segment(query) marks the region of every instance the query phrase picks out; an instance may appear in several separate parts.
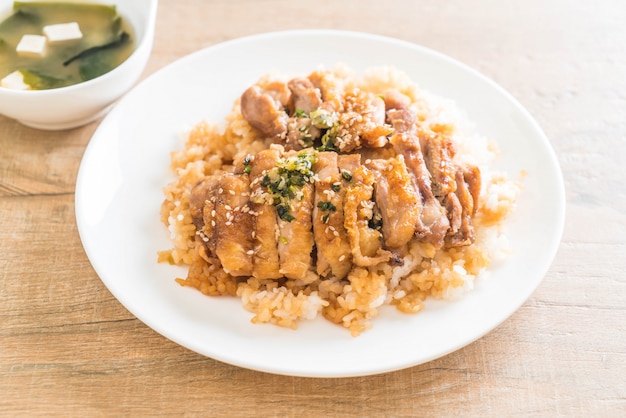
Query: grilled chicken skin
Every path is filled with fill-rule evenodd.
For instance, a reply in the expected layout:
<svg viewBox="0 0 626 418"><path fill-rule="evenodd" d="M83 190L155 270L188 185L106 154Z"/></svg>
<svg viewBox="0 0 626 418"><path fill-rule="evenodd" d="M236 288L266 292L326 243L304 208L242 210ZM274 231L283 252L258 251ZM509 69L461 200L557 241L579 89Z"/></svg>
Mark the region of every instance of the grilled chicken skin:
<svg viewBox="0 0 626 418"><path fill-rule="evenodd" d="M370 224L375 224L373 195L374 187L374 176L371 171L361 164L359 154L339 155L338 162L345 190L343 205L344 219L344 224L351 247L353 261L357 266L366 267L387 261L392 257L392 253L383 249L383 240L381 232Z"/></svg>
<svg viewBox="0 0 626 418"><path fill-rule="evenodd" d="M344 202L345 190L342 186L341 177L338 166L338 155L334 152L320 152L317 157L317 161L314 167L317 178L315 184L315 196L313 212L313 224L314 236L317 249L317 273L322 276L332 275L340 279L345 277L351 269L352 258L351 249L344 223Z"/></svg>
<svg viewBox="0 0 626 418"><path fill-rule="evenodd" d="M250 232L253 228L252 217L248 210L246 210L249 198L249 182L246 175L227 173L218 177L211 192L211 196L203 211L205 227L204 233L208 239L210 251L218 258L224 270L232 276L250 276L252 272L253 241Z"/></svg>
<svg viewBox="0 0 626 418"><path fill-rule="evenodd" d="M264 176L277 164L282 152L282 147L273 145L269 149L262 151L255 155L247 158L247 162L250 167L249 171L251 195L250 211L252 215L253 227L252 235L254 240L254 248L252 272L253 276L260 279L276 279L281 277L277 242L276 237L278 228L276 208L272 203L263 197L265 191L262 185Z"/></svg>
<svg viewBox="0 0 626 418"><path fill-rule="evenodd" d="M415 223L415 231L417 236L421 241L431 243L436 249L443 245L445 236L449 227L449 222L444 209L434 195L432 190L431 175L425 163L415 125L416 117L415 113L406 107L399 109L392 109L387 112L387 117L394 127L395 131L391 137L390 142L397 153L403 156L407 167L413 188L418 191L419 195L418 207L420 214ZM395 98L394 105L399 106L395 101L401 102L401 98Z"/></svg>
<svg viewBox="0 0 626 418"><path fill-rule="evenodd" d="M412 186L412 182L402 155L392 158L366 161L365 165L373 172L375 180L375 200L382 217L382 228L385 245L392 249L399 249L406 245L413 237L415 233L415 225L420 215L418 192Z"/></svg>

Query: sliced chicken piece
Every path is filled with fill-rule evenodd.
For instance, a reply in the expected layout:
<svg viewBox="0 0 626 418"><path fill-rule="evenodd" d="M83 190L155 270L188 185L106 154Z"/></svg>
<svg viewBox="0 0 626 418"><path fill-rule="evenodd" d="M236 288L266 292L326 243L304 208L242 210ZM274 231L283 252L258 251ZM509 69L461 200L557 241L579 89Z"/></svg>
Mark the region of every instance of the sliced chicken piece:
<svg viewBox="0 0 626 418"><path fill-rule="evenodd" d="M301 111L307 114L314 110L319 108L322 102L320 90L313 85L309 79L303 78L294 78L288 82L287 86L291 92L291 105L292 113L294 112Z"/></svg>
<svg viewBox="0 0 626 418"><path fill-rule="evenodd" d="M321 135L321 130L313 123L311 113L315 111L320 107L322 103L320 90L313 85L309 79L305 78L294 78L288 82L288 87L291 92L290 116L287 126L287 134L285 142L285 146L287 150L301 150L313 146L314 141L318 139Z"/></svg>
<svg viewBox="0 0 626 418"><path fill-rule="evenodd" d="M383 237L379 230L369 227L374 215L373 210L374 204L373 199L374 177L371 171L361 164L359 154L347 154L338 156L338 164L345 189L345 193L343 202L344 224L350 244L354 264L363 267L372 266L387 261L392 257L392 253L382 248Z"/></svg>
<svg viewBox="0 0 626 418"><path fill-rule="evenodd" d="M385 160L374 160L366 161L366 167L372 170L376 181L375 186L375 200L382 217L382 231L386 246L392 249L400 249L406 245L415 234L415 226L420 214L419 204L420 196L412 184L412 180L407 170L403 155Z"/></svg>
<svg viewBox="0 0 626 418"><path fill-rule="evenodd" d="M454 162L455 151L452 139L449 135L441 132L419 132L420 144L425 149L424 154L427 166L432 176L432 188L435 195L442 203L446 210L450 225L446 240L448 245L453 246L469 245L474 241L475 236L471 218L475 212L475 202L477 202L480 191L480 170L475 166L461 167Z"/></svg>
<svg viewBox="0 0 626 418"><path fill-rule="evenodd" d="M312 153L316 152L311 149L298 152L286 152L278 162L276 168L267 173L264 177L262 185L267 192L268 198L276 207L278 231L277 235L280 273L290 279L304 280L306 284L310 279L314 280L312 272L312 252L314 244L312 225L312 218L314 187L312 182L313 172L311 168L313 161Z"/></svg>
<svg viewBox="0 0 626 418"><path fill-rule="evenodd" d="M263 86L254 85L249 88L242 94L240 103L242 115L247 122L252 126L257 129L265 136L275 138L281 138L286 135L289 116L285 111L290 102L291 94L285 83L279 82L273 82Z"/></svg>
<svg viewBox="0 0 626 418"><path fill-rule="evenodd" d="M343 98L343 111L339 116L339 123L333 139L336 149L342 152L346 153L362 147L377 148L384 147L387 143L387 137L393 130L390 125L385 124L385 106L383 100L379 97L371 93L355 90L345 94Z"/></svg>
<svg viewBox="0 0 626 418"><path fill-rule="evenodd" d="M453 195L459 204L454 208L450 210L455 218L455 221L446 239L448 246L462 246L472 244L475 240L475 232L472 219L477 210L477 206L480 190L480 172L478 168L474 166L457 167L455 180L457 187L455 193L445 198L447 199ZM455 199L449 199L451 202Z"/></svg>
<svg viewBox="0 0 626 418"><path fill-rule="evenodd" d="M215 222L214 218L215 212L216 195L219 187L219 175L214 175L206 178L197 183L191 190L189 199L190 209L193 224L196 228L196 240L202 243L205 250L202 256L209 264L219 265L219 260L215 252L215 248L216 241L213 232Z"/></svg>
<svg viewBox="0 0 626 418"><path fill-rule="evenodd" d="M326 277L331 275L340 279L344 278L351 269L351 249L344 223L343 199L346 191L342 186L341 178L337 161L337 152L320 152L314 168L317 178L315 185L315 195L313 213L313 229L315 241L317 248L317 263L316 270L319 275Z"/></svg>
<svg viewBox="0 0 626 418"><path fill-rule="evenodd" d="M372 94L368 94L368 105L362 112L365 122L361 130L361 135L365 147L378 148L384 147L387 143L387 136L392 132L389 126L385 124L386 115L385 112L385 103L381 98Z"/></svg>
<svg viewBox="0 0 626 418"><path fill-rule="evenodd" d="M472 216L474 211L474 201L468 185L465 181L463 170L459 168L456 173L456 178L457 188L454 194L449 195L445 200L453 201L452 196L456 197L456 201L458 206L451 210L455 218L455 222L453 223L448 236L446 240L449 246L462 246L472 244L475 240L475 233L472 220Z"/></svg>
<svg viewBox="0 0 626 418"><path fill-rule="evenodd" d="M250 276L252 272L252 258L254 241L252 237L253 225L252 216L247 208L250 194L248 175L227 173L220 176L215 193L214 205L211 211L211 220L212 232L208 239L214 240L215 253L219 259L224 270L232 276ZM208 210L205 206L205 215Z"/></svg>
<svg viewBox="0 0 626 418"><path fill-rule="evenodd" d="M252 275L260 279L276 279L281 277L277 243L277 232L278 228L276 208L271 200L267 199L267 193L262 185L263 179L267 172L275 167L282 154L283 148L273 144L269 149L261 151L249 160L250 170L250 186L251 192L250 213L252 214L254 247Z"/></svg>
<svg viewBox="0 0 626 418"><path fill-rule="evenodd" d="M319 139L321 135L320 129L313 125L311 118L307 115L300 116L296 115L289 118L287 129L287 135L285 139L285 148L288 150L300 150L314 146L313 145L315 140Z"/></svg>
<svg viewBox="0 0 626 418"><path fill-rule="evenodd" d="M415 136L416 128L416 122L417 118L415 112L407 108L402 109L392 109L388 110L386 114L387 120L393 127L395 133L409 133Z"/></svg>
<svg viewBox="0 0 626 418"><path fill-rule="evenodd" d="M392 110L405 110L409 108L411 102L410 98L394 89L390 89L383 94L383 98L387 111Z"/></svg>
<svg viewBox="0 0 626 418"><path fill-rule="evenodd" d="M419 131L418 135L425 162L432 179L432 187L434 195L439 198L442 198L456 190L456 183L455 179L456 171L456 167L453 162L453 158L455 154L454 144L449 136L443 134L423 131Z"/></svg>
<svg viewBox="0 0 626 418"><path fill-rule="evenodd" d="M446 210L449 221L449 229L447 232L448 236L457 234L457 233L461 227L462 221L462 216L463 208L456 193L451 193L442 198L442 203Z"/></svg>
<svg viewBox="0 0 626 418"><path fill-rule="evenodd" d="M449 222L444 209L439 201L433 194L431 186L431 179L422 154L419 140L415 133L415 114L408 109L394 110L387 111L388 118L396 131L391 137L390 141L395 151L403 156L410 175L413 187L419 192L420 197L419 206L420 214L415 226L416 235L420 241L427 242L439 249L443 244L445 236L449 227Z"/></svg>
<svg viewBox="0 0 626 418"><path fill-rule="evenodd" d="M342 98L344 94L345 87L342 80L338 79L331 71L318 70L311 73L308 78L315 87L320 91L321 95L322 103L320 107L330 112L335 111L339 112L343 110Z"/></svg>
<svg viewBox="0 0 626 418"><path fill-rule="evenodd" d="M198 182L191 190L189 198L190 212L192 219L192 221L198 231L202 230L205 224L203 217L203 211L205 206L211 198L213 190L217 187L218 176L210 176Z"/></svg>
<svg viewBox="0 0 626 418"><path fill-rule="evenodd" d="M313 193L313 185L309 183L304 185L301 190L301 194L299 198L290 200L289 211L293 218L292 220L288 221L278 216L279 235L278 240L278 248L281 274L288 278L293 279L308 280L308 273L312 265L312 254L314 243L312 228Z"/></svg>
<svg viewBox="0 0 626 418"><path fill-rule="evenodd" d="M473 206L471 212L472 217L475 215L478 208L478 204L480 195L481 187L481 173L478 167L471 165L467 165L462 168L463 174L463 178L468 187L468 190L472 198L472 202Z"/></svg>

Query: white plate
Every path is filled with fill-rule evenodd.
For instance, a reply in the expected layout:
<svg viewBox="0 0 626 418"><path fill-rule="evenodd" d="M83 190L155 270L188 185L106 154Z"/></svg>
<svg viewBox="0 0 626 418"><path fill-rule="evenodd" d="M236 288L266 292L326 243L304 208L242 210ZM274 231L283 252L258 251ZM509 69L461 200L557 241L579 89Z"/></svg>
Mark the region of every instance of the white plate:
<svg viewBox="0 0 626 418"><path fill-rule="evenodd" d="M499 325L523 304L544 277L559 245L564 219L564 193L562 177L552 147L533 118L514 98L489 79L453 59L414 44L373 35L325 30L278 32L234 40L196 52L160 70L131 91L101 123L86 150L79 171L76 190L76 216L81 239L93 267L113 295L140 320L164 336L196 352L227 363L271 373L317 377L338 377L374 374L405 368L435 359L471 343ZM528 172L518 207L506 224L514 254L505 264L493 268L489 282L482 282L463 299L453 302L428 301L424 311L416 315L400 314L393 308L383 309L373 328L354 339L347 330L321 319L302 323L296 331L269 325L253 325L237 298L208 298L196 290L179 286L173 278L186 276L186 269L156 263L157 251L172 247L159 215L163 187L171 180L169 152L184 147L180 132L204 119L220 123L229 112L234 100L261 75L273 71L306 74L322 64L330 67L340 61L358 71L373 66L391 65L405 72L426 91L455 100L475 123L479 132L497 140L502 152L499 162L514 178L522 169Z"/></svg>

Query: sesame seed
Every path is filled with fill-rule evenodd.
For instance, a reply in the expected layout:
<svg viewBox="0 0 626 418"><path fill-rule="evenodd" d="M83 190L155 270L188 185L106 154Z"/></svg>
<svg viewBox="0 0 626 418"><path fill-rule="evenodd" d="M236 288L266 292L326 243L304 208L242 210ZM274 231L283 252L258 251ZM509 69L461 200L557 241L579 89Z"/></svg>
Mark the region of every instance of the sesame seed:
<svg viewBox="0 0 626 418"><path fill-rule="evenodd" d="M211 216L214 217L216 216L216 211L214 210L211 211Z"/></svg>
<svg viewBox="0 0 626 418"><path fill-rule="evenodd" d="M246 252L246 254L250 255L254 254L254 250L250 250Z"/></svg>
<svg viewBox="0 0 626 418"><path fill-rule="evenodd" d="M233 190L229 190L229 194L231 195L235 195L235 191Z"/></svg>
<svg viewBox="0 0 626 418"><path fill-rule="evenodd" d="M222 194L224 190L223 189L221 186L218 190L218 194Z"/></svg>
<svg viewBox="0 0 626 418"><path fill-rule="evenodd" d="M230 221L228 221L226 222L225 223L226 226L231 226L232 224L232 222Z"/></svg>
<svg viewBox="0 0 626 418"><path fill-rule="evenodd" d="M214 227L216 226L216 224L215 220L212 220L211 222L211 226Z"/></svg>
<svg viewBox="0 0 626 418"><path fill-rule="evenodd" d="M232 209L232 207L230 205L226 205L224 206L227 211L231 211Z"/></svg>
<svg viewBox="0 0 626 418"><path fill-rule="evenodd" d="M341 255L338 260L341 262L345 260L346 258L346 256L345 255Z"/></svg>

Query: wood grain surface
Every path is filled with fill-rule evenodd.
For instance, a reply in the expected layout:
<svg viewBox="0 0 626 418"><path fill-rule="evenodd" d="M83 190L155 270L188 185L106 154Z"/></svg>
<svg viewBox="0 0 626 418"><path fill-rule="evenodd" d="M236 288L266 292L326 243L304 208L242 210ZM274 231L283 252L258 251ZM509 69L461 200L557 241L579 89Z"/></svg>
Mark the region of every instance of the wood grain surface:
<svg viewBox="0 0 626 418"><path fill-rule="evenodd" d="M164 338L136 319L108 292L92 268L82 248L75 221L74 192L79 161L98 123L60 133L37 131L0 116L0 416L386 416L559 416L626 417L626 118L626 3L622 0L585 1L581 0L369 1L229 0L160 0L154 50L144 76L195 50L237 37L275 30L302 28L327 28L355 30L396 37L439 50L481 71L507 89L536 117L555 149L564 174L567 197L566 228L557 257L539 288L521 309L491 333L464 348L435 361L398 372L360 378L314 379L271 375L230 366L196 354Z"/></svg>

